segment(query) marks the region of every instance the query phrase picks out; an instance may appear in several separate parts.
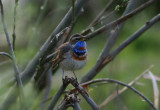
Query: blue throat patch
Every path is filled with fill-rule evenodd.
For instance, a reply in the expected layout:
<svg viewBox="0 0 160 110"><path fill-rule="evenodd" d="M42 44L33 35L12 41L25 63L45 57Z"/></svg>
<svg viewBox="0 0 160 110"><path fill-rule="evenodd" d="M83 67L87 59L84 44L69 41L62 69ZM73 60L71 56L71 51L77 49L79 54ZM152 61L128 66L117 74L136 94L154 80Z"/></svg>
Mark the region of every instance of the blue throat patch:
<svg viewBox="0 0 160 110"><path fill-rule="evenodd" d="M84 41L79 41L75 44L75 48L79 48L78 49L82 47L86 47L86 42Z"/></svg>
<svg viewBox="0 0 160 110"><path fill-rule="evenodd" d="M86 47L86 42L84 41L79 41L75 44L74 48L74 52L78 55L81 55L82 53L82 55L86 53L87 51L87 49L83 50L79 50L80 48L85 47Z"/></svg>

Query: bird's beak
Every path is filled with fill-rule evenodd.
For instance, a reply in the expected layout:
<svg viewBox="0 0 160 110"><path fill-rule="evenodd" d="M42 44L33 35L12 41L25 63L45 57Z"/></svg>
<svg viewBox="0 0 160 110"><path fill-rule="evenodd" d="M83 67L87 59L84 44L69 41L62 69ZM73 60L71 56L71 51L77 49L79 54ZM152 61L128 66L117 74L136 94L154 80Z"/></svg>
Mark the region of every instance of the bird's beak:
<svg viewBox="0 0 160 110"><path fill-rule="evenodd" d="M85 37L81 37L80 41L85 41L87 39Z"/></svg>

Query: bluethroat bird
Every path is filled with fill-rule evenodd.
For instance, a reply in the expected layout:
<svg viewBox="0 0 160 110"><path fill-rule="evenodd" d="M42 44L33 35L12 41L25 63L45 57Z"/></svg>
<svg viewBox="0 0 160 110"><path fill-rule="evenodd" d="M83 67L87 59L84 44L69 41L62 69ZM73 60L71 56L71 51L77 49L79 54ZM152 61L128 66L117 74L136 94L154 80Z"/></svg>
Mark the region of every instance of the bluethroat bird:
<svg viewBox="0 0 160 110"><path fill-rule="evenodd" d="M63 72L63 79L64 77L64 70L68 71L72 71L73 72L76 79L77 79L75 75L74 71L77 70L81 69L86 64L87 60L87 51L86 44L85 39L86 41L85 37L79 34L76 34L72 35L69 41L70 42L67 42L61 45L58 49L58 54L56 58L56 59L53 60L54 63L59 62L59 66L62 68Z"/></svg>

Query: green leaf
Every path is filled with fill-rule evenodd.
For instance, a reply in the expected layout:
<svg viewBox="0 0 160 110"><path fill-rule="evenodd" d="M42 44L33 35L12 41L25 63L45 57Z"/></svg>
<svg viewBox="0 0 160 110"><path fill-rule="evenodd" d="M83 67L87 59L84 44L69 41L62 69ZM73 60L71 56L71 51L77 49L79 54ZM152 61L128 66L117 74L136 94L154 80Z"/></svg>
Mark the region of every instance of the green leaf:
<svg viewBox="0 0 160 110"><path fill-rule="evenodd" d="M115 11L119 11L120 7L120 5L118 5L115 7Z"/></svg>

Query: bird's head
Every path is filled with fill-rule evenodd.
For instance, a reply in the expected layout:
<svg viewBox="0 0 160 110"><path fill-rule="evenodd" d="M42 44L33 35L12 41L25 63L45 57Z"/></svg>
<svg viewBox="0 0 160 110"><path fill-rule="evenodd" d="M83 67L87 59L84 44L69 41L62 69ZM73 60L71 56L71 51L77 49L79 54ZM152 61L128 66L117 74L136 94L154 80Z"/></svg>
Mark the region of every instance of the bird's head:
<svg viewBox="0 0 160 110"><path fill-rule="evenodd" d="M69 41L73 46L75 44L79 41L85 41L86 40L85 37L80 34L76 34L72 35Z"/></svg>

